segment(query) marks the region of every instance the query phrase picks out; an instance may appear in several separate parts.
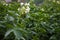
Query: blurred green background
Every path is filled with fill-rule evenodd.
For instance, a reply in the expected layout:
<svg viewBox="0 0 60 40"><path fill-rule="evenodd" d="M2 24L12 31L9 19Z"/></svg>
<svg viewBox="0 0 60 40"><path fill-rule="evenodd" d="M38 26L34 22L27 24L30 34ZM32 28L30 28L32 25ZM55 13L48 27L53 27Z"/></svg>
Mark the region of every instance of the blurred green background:
<svg viewBox="0 0 60 40"><path fill-rule="evenodd" d="M21 2L15 2L15 0L12 2L7 2L3 0L0 0L0 40L60 40L60 0L29 0L31 1L27 0L28 2L23 3Z"/></svg>

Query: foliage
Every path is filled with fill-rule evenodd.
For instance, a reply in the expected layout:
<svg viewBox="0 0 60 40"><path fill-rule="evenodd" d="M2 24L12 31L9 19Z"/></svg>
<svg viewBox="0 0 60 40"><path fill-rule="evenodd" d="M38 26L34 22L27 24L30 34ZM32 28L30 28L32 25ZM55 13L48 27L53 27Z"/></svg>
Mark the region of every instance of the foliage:
<svg viewBox="0 0 60 40"><path fill-rule="evenodd" d="M1 1L0 6L0 40L60 40L60 1L56 2L58 1L43 1L45 2L40 5L41 6L37 6L32 2L34 1L31 1L28 3L23 4L25 3L18 3L14 2L10 3L4 3L6 2L2 3Z"/></svg>

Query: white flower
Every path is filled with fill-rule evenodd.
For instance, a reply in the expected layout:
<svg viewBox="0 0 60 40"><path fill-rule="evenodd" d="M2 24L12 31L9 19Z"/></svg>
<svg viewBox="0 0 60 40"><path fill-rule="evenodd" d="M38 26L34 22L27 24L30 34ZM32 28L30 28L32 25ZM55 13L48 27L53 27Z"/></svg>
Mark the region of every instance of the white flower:
<svg viewBox="0 0 60 40"><path fill-rule="evenodd" d="M24 5L21 9L21 13L24 14L25 12L26 7L25 9Z"/></svg>
<svg viewBox="0 0 60 40"><path fill-rule="evenodd" d="M8 4L5 5L8 6Z"/></svg>
<svg viewBox="0 0 60 40"><path fill-rule="evenodd" d="M25 3L25 6L30 6L30 4L29 3Z"/></svg>
<svg viewBox="0 0 60 40"><path fill-rule="evenodd" d="M43 8L40 10L45 11Z"/></svg>
<svg viewBox="0 0 60 40"><path fill-rule="evenodd" d="M22 8L23 9L25 9L24 5Z"/></svg>
<svg viewBox="0 0 60 40"><path fill-rule="evenodd" d="M25 4L21 2L20 4L21 6Z"/></svg>
<svg viewBox="0 0 60 40"><path fill-rule="evenodd" d="M21 8L16 9L19 11L20 9Z"/></svg>
<svg viewBox="0 0 60 40"><path fill-rule="evenodd" d="M27 5L26 11L25 9L25 13L27 13L31 10L30 9Z"/></svg>
<svg viewBox="0 0 60 40"><path fill-rule="evenodd" d="M60 3L59 1L58 1L57 2L59 5Z"/></svg>

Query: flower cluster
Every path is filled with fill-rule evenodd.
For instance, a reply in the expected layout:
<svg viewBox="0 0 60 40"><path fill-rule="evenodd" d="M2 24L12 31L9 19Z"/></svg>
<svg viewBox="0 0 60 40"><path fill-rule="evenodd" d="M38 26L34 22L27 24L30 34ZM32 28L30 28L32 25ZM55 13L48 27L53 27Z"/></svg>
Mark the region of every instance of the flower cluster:
<svg viewBox="0 0 60 40"><path fill-rule="evenodd" d="M17 10L22 12L22 14L27 13L29 13L30 10L30 6L29 8L30 4L28 3L20 3L21 7L22 8L17 8L19 9Z"/></svg>

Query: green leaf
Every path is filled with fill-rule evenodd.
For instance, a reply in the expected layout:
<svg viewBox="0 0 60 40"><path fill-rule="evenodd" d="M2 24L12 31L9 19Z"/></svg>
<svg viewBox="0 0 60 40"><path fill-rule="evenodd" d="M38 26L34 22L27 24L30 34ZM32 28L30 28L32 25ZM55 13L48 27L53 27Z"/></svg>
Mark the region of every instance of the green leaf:
<svg viewBox="0 0 60 40"><path fill-rule="evenodd" d="M20 31L16 30L13 31L16 38L16 39L20 40L21 37L22 39L22 35Z"/></svg>
<svg viewBox="0 0 60 40"><path fill-rule="evenodd" d="M13 33L13 29L10 29L6 32L5 37L7 37L12 31Z"/></svg>

